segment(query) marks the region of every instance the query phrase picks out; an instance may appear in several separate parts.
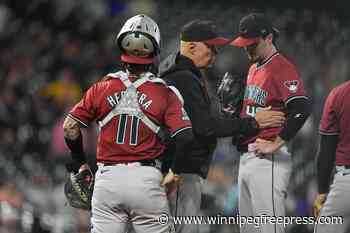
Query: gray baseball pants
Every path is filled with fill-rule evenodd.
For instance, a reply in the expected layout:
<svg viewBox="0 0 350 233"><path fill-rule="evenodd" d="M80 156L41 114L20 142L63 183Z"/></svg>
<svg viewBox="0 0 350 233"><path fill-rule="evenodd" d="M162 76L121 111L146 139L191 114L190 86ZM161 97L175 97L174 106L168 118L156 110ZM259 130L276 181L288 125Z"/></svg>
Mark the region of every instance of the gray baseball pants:
<svg viewBox="0 0 350 233"><path fill-rule="evenodd" d="M92 201L92 213L91 222L92 226L91 233L125 233L128 228L128 224L132 224L133 229L137 233L170 233L174 232L174 227L172 221L170 220L162 224L159 223L158 218L165 215L170 216L169 206L165 191L160 185L163 175L158 169L148 166L143 166L137 163L124 164L109 166L100 165L96 173L94 191Z"/></svg>
<svg viewBox="0 0 350 233"><path fill-rule="evenodd" d="M254 152L249 152L245 153L241 156L238 179L239 197L239 214L242 216L260 216L264 215L271 216L285 216L285 201L287 193L287 188L291 172L292 161L291 160L291 156L288 152L286 147L282 147L281 149L272 155L268 155L264 158L258 158ZM259 227L254 224L245 224L241 226L240 233L285 233L284 225L274 224L261 224Z"/></svg>
<svg viewBox="0 0 350 233"><path fill-rule="evenodd" d="M327 197L326 201L321 209L320 213L320 217L342 217L342 224L334 224L337 222L333 222L333 224L315 224L314 233L328 233L332 232L341 233L346 233L350 232L350 204L349 200L350 188L350 169L345 169L337 166L337 173L335 174L333 182L330 188L330 191ZM329 218L325 221L331 221Z"/></svg>

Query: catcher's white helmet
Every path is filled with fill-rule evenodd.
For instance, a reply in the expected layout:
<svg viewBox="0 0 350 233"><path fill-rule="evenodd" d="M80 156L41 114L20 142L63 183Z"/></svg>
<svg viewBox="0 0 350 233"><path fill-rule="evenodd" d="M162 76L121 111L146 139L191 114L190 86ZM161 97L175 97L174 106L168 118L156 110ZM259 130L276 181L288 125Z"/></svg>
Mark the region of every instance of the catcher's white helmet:
<svg viewBox="0 0 350 233"><path fill-rule="evenodd" d="M123 52L122 61L130 63L143 64L148 64L153 63L153 57L157 56L160 51L160 33L159 28L157 24L154 20L147 16L140 14L142 15L137 15L129 19L125 23L117 36L117 42L119 47Z"/></svg>

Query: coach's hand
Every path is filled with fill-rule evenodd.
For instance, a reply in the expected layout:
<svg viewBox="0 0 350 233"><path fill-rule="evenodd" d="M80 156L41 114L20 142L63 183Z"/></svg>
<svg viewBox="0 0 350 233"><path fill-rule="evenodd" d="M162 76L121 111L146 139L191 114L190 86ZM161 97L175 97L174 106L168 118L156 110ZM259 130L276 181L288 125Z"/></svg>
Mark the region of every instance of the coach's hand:
<svg viewBox="0 0 350 233"><path fill-rule="evenodd" d="M285 115L283 112L271 110L271 106L264 108L260 108L256 113L255 118L258 123L260 128L262 129L263 128L280 127L285 123L286 117L285 119Z"/></svg>
<svg viewBox="0 0 350 233"><path fill-rule="evenodd" d="M166 188L167 195L168 195L174 191L177 185L181 180L181 177L173 172L170 168L169 171L166 176L165 176L161 182L161 186Z"/></svg>
<svg viewBox="0 0 350 233"><path fill-rule="evenodd" d="M318 218L320 213L320 210L323 206L326 200L327 194L325 193L321 194L318 194L313 204L313 213L314 217Z"/></svg>

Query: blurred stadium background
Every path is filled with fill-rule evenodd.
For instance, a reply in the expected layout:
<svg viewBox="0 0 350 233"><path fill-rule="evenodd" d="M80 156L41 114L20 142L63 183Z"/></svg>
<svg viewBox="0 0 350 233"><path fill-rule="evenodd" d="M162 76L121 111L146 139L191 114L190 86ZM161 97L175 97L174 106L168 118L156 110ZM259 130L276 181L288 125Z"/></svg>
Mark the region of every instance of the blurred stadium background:
<svg viewBox="0 0 350 233"><path fill-rule="evenodd" d="M273 20L275 25L282 32L277 47L297 65L313 101L313 114L290 146L293 156L294 168L291 180L287 207L289 215L304 216L310 215L311 204L316 192L314 161L317 149L318 135L318 126L325 98L332 87L348 79L349 75L350 34L348 20L341 5L332 9L318 4L314 5L297 1L284 8L279 1L256 5L243 5L238 1L167 1L146 0L142 1L92 0L34 0L30 1L10 0L0 2L0 207L0 233L82 233L89 232L89 213L71 208L64 203L63 186L65 174L64 162L68 157L61 127L63 118L70 107L77 102L88 86L108 72L119 69L119 52L114 43L114 39L124 21L135 14L144 13L154 18L160 26L162 37L162 58L177 50L179 42L179 28L188 21L197 18L214 20L226 36L233 37L237 31L238 20L246 13L256 9L266 12ZM236 181L239 156L228 138L219 140L208 179L203 184L204 195L203 215L235 215L237 210L237 196ZM213 111L217 111L218 103L215 94L216 83L226 71L245 76L248 66L245 54L238 49L228 46L221 51L215 66L205 73L209 78L213 103ZM232 233L237 232L237 225L202 225L202 232ZM91 127L85 134L85 149L92 158L95 150L95 130ZM293 225L288 227L288 232L312 232L312 225Z"/></svg>

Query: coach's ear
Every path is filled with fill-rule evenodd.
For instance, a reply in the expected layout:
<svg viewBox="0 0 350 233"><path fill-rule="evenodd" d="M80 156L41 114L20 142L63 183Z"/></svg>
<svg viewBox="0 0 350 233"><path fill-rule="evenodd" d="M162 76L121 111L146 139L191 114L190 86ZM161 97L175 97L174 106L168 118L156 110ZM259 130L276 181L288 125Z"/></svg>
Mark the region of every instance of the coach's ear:
<svg viewBox="0 0 350 233"><path fill-rule="evenodd" d="M265 37L265 40L267 40L269 44L272 44L273 40L273 35L274 34L270 33Z"/></svg>
<svg viewBox="0 0 350 233"><path fill-rule="evenodd" d="M189 42L188 45L188 50L190 54L194 55L196 51L196 46L197 48L196 43L192 42Z"/></svg>

